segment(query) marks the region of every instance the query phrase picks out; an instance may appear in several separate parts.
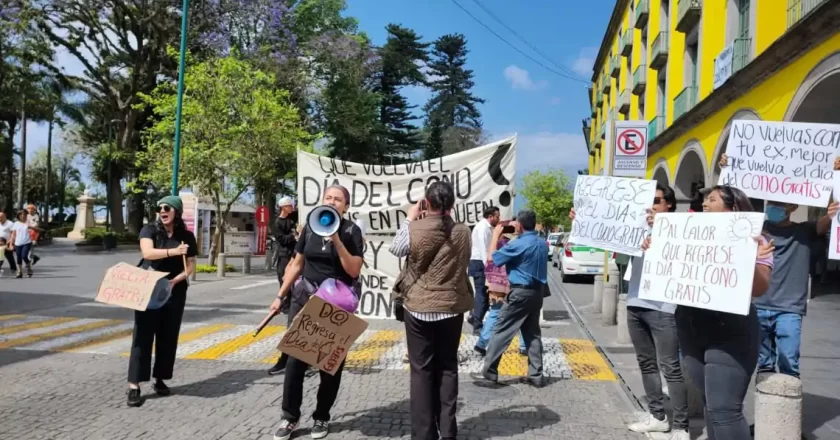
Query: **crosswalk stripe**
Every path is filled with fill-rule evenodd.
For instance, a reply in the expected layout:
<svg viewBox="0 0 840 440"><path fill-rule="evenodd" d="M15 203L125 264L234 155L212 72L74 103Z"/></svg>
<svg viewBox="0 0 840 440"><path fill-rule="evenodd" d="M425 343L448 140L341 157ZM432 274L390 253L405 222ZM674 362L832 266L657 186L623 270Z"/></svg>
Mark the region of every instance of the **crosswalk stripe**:
<svg viewBox="0 0 840 440"><path fill-rule="evenodd" d="M208 348L183 357L185 359L204 359L211 360L218 359L224 356L245 348L257 342L270 338L284 330L285 326L278 326L266 326L255 338L251 332L240 335L234 338Z"/></svg>
<svg viewBox="0 0 840 440"><path fill-rule="evenodd" d="M118 325L99 328L65 336L53 338L35 343L19 347L19 349L49 351L65 351L86 344L90 344L90 341L95 341L110 338L115 334L122 335L128 332L129 334L133 327L131 323L120 322Z"/></svg>
<svg viewBox="0 0 840 440"><path fill-rule="evenodd" d="M55 338L108 326L119 324L122 321L116 320L98 320L89 323L72 327L64 328L43 333L28 335L30 336L21 337L0 342L0 349L5 349L30 344L44 340Z"/></svg>
<svg viewBox="0 0 840 440"><path fill-rule="evenodd" d="M498 367L498 374L504 376L523 376L527 374L528 362L528 358L519 354L520 341L519 343L520 338L517 334L513 339L503 354L503 355Z"/></svg>
<svg viewBox="0 0 840 440"><path fill-rule="evenodd" d="M262 360L267 358L272 359L272 363L275 362L279 354L277 347L286 330L285 326L278 326L281 327L280 331L269 337L256 341L245 348L223 356L218 360L245 362L252 362Z"/></svg>
<svg viewBox="0 0 840 440"><path fill-rule="evenodd" d="M356 369L373 367L379 361L380 357L392 347L404 339L404 332L389 330L380 330L375 333L365 341L352 349L347 356L345 367L349 369L354 368Z"/></svg>
<svg viewBox="0 0 840 440"><path fill-rule="evenodd" d="M178 340L179 350L177 351L181 352L181 347L186 344L203 338L208 335L235 327L231 324L211 324L209 325L201 325L194 329L183 333L183 327ZM130 356L130 352L124 352L119 355L125 357ZM155 344L153 344L153 353L155 348Z"/></svg>
<svg viewBox="0 0 840 440"><path fill-rule="evenodd" d="M230 325L228 327L182 344L179 342L177 353L177 358L182 359L187 358L191 355L204 351L230 340L253 332L253 327L244 325Z"/></svg>
<svg viewBox="0 0 840 440"><path fill-rule="evenodd" d="M129 338L133 332L133 323L125 325L127 328L95 337L91 339L81 341L77 343L67 345L56 348L55 351L68 352L76 352L83 353L95 347L100 346L119 340Z"/></svg>
<svg viewBox="0 0 840 440"><path fill-rule="evenodd" d="M614 373L601 355L597 350L592 341L580 339L561 339L560 343L567 360L567 363L574 377L580 380L585 380L616 381L617 379Z"/></svg>
<svg viewBox="0 0 840 440"><path fill-rule="evenodd" d="M10 314L6 315L0 315L0 321L4 321L8 320L25 318L25 315L13 314Z"/></svg>
<svg viewBox="0 0 840 440"><path fill-rule="evenodd" d="M12 334L34 329L45 328L65 323L79 320L79 318L65 317L58 317L60 318L45 319L41 319L30 322L0 328L0 335L5 335Z"/></svg>

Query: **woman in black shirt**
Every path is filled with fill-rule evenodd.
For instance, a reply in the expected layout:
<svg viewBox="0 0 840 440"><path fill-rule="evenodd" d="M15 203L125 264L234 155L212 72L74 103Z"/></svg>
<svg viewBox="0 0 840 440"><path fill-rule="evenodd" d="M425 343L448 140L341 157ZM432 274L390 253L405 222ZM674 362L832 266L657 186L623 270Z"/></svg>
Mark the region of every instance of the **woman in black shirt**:
<svg viewBox="0 0 840 440"><path fill-rule="evenodd" d="M197 246L194 234L187 229L181 217L183 205L179 196L166 196L158 202L159 217L156 223L144 226L140 233L140 246L143 259L143 266L158 271L168 273L171 291L171 295L165 304L157 310L135 311L135 323L129 362L127 404L133 407L141 406L144 401L138 383L149 381L152 375L155 379L154 390L159 396L167 396L171 391L163 381L172 378L179 334L186 299L187 279L194 271ZM154 371L151 371L151 363L153 342L155 347L155 360ZM184 254L187 258L185 268L184 261Z"/></svg>
<svg viewBox="0 0 840 440"><path fill-rule="evenodd" d="M291 289L292 293L289 315L291 320L325 279L334 278L351 287L359 276L362 268L364 244L361 229L349 220L342 218L338 232L327 239L312 233L307 226L302 232L295 249L296 256L287 267L285 276L277 298L271 306L271 310L276 312L280 310L284 298ZM303 398L303 385L307 364L290 356L286 366L282 406L283 420L274 436L274 440L288 440L297 427L301 414L300 410ZM320 371L320 383L318 391L316 408L313 414L314 425L310 434L313 439L325 438L328 433L329 412L335 402L340 385L344 361L333 375ZM333 186L326 189L322 203L333 207L343 216L347 211L350 199L349 191L341 186ZM302 274L304 279L292 290L293 283Z"/></svg>

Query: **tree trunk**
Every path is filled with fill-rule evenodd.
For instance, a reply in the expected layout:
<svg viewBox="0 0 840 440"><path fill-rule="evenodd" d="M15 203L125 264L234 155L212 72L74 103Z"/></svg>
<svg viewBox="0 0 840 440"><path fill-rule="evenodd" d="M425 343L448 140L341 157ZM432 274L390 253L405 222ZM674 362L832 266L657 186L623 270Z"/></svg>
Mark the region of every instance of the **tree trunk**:
<svg viewBox="0 0 840 440"><path fill-rule="evenodd" d="M18 209L24 209L26 200L24 200L25 173L26 161L27 131L27 122L25 108L22 112L22 129L21 146L19 154L20 156L20 168L18 174L17 201Z"/></svg>
<svg viewBox="0 0 840 440"><path fill-rule="evenodd" d="M52 152L52 137L54 121L53 121L52 117L49 122L48 129L47 151L46 166L47 171L45 179L45 212L43 218L43 220L49 229L50 198L51 190Z"/></svg>
<svg viewBox="0 0 840 440"><path fill-rule="evenodd" d="M66 223L65 208L66 191L67 183L67 175L65 166L60 166L61 172L59 183L61 185L59 189L58 211L57 213L61 215L61 223Z"/></svg>
<svg viewBox="0 0 840 440"><path fill-rule="evenodd" d="M112 175L109 184L107 185L108 189L107 200L110 210L110 226L112 231L120 233L125 231L125 228L123 212L123 198L120 175Z"/></svg>

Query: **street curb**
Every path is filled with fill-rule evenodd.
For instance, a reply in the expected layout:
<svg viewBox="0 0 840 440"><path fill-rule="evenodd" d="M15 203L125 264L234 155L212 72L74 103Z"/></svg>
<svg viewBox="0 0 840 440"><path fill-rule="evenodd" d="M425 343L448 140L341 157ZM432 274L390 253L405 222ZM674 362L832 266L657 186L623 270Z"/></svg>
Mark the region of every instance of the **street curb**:
<svg viewBox="0 0 840 440"><path fill-rule="evenodd" d="M637 411L647 412L638 397L632 391L622 376L617 370L615 366L589 329L586 319L578 312L577 308L570 299L562 283L557 281L553 276L549 276L552 283L556 285L562 299L573 318L577 321L587 337L593 342L593 344L600 354L608 364L618 379L619 385L624 392L631 406Z"/></svg>

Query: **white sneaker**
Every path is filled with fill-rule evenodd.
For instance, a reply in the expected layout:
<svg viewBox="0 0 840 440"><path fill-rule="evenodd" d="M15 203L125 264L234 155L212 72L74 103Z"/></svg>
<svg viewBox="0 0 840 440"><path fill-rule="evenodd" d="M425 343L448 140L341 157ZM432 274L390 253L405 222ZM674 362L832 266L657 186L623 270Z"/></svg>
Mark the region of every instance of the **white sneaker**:
<svg viewBox="0 0 840 440"><path fill-rule="evenodd" d="M670 435L669 440L690 440L690 436L688 431L684 430L673 430Z"/></svg>
<svg viewBox="0 0 840 440"><path fill-rule="evenodd" d="M667 419L660 420L648 413L644 419L636 423L629 425L628 428L631 431L640 433L663 432L668 432L670 429L670 425Z"/></svg>

